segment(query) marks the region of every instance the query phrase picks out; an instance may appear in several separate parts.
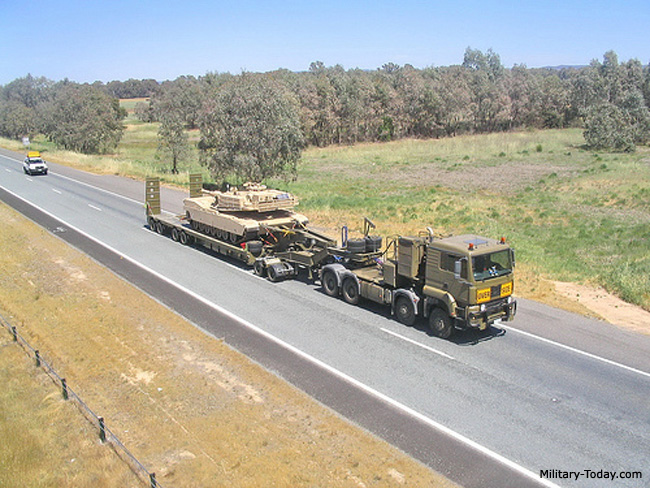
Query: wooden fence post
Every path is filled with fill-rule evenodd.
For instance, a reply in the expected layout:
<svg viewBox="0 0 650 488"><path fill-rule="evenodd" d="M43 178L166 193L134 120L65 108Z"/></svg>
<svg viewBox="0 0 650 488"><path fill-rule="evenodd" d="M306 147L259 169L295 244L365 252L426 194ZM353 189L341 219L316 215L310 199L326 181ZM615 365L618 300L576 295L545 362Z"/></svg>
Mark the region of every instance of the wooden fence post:
<svg viewBox="0 0 650 488"><path fill-rule="evenodd" d="M68 392L66 380L67 379L63 378L61 379L62 389L62 394L64 399L67 400L68 400Z"/></svg>
<svg viewBox="0 0 650 488"><path fill-rule="evenodd" d="M106 436L104 418L102 417L98 417L100 433L99 436L100 436L100 440L103 444L106 440Z"/></svg>

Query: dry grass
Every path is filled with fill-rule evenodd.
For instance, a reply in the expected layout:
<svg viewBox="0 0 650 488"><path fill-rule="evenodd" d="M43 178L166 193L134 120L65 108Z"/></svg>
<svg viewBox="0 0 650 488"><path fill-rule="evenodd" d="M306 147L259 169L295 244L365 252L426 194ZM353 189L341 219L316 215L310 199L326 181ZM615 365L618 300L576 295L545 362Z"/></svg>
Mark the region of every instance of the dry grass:
<svg viewBox="0 0 650 488"><path fill-rule="evenodd" d="M5 231L0 236L0 310L45 357L94 411L105 417L107 425L165 486L185 487L222 486L451 486L448 481L394 448L345 421L219 341L208 336L72 248L0 204L0 215ZM27 359L16 360L17 347L4 338L1 347L0 370L16 380L5 382L0 390L0 431L3 435L1 486L131 486L128 470L123 476L111 450L97 445L97 434L75 409L61 400L59 390L32 369ZM45 423L53 432L41 435L37 426ZM43 485L35 481L50 472ZM19 417L28 427L15 423Z"/></svg>

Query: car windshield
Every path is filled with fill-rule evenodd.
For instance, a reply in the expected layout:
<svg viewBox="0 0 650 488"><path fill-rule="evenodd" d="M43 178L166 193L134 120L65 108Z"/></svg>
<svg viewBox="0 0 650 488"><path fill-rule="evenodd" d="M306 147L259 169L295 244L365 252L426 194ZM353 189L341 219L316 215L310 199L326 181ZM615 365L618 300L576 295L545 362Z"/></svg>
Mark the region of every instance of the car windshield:
<svg viewBox="0 0 650 488"><path fill-rule="evenodd" d="M496 277L511 273L512 269L511 253L509 249L493 253L475 256L472 257L472 267L474 279L477 281L482 281L494 277Z"/></svg>

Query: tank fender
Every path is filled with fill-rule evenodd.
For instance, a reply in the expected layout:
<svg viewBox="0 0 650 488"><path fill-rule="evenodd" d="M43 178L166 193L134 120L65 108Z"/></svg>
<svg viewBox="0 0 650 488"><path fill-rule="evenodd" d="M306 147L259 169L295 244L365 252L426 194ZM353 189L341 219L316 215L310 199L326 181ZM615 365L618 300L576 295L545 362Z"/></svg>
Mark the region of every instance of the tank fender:
<svg viewBox="0 0 650 488"><path fill-rule="evenodd" d="M443 307L448 313L450 317L455 318L457 315L456 308L457 310L457 304L455 299L449 292L425 285L423 292L426 295L424 303L424 316L428 317L430 312L434 307L442 305Z"/></svg>
<svg viewBox="0 0 650 488"><path fill-rule="evenodd" d="M405 296L413 306L413 310L415 315L419 315L418 309L419 309L418 305L420 298L417 293L412 290L406 289L398 289L392 292L391 310L391 315L394 315L395 304L398 298L402 296Z"/></svg>

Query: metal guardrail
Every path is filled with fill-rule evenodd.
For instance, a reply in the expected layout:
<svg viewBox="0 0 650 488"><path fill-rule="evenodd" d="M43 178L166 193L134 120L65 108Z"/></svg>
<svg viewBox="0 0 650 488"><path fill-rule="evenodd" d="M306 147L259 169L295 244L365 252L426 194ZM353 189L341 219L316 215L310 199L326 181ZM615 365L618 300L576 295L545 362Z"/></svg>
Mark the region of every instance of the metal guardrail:
<svg viewBox="0 0 650 488"><path fill-rule="evenodd" d="M55 383L60 385L64 400L74 400L78 407L86 418L97 427L100 439L102 443L107 443L114 447L116 452L121 459L120 452L126 456L126 461L134 472L148 483L151 488L164 488L156 479L155 473L148 470L126 447L115 434L106 425L104 418L96 414L79 396L67 383L66 379L61 377L43 357L38 349L36 349L23 337L18 332L16 327L12 325L0 314L0 324L10 332L13 337L13 341L21 345L27 354L33 356L37 367L42 368Z"/></svg>

